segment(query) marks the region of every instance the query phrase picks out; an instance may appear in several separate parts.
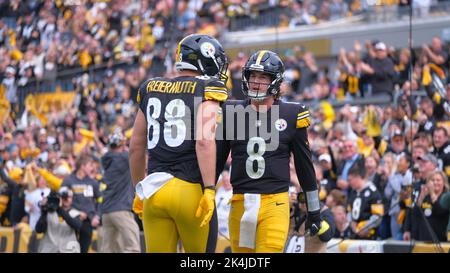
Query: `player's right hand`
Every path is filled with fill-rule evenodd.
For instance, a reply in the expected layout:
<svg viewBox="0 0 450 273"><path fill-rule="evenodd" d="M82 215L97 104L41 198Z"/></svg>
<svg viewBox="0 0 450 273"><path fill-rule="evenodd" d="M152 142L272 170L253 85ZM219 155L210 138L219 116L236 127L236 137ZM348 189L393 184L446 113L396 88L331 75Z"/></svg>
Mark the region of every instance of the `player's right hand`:
<svg viewBox="0 0 450 273"><path fill-rule="evenodd" d="M215 190L211 189L205 189L202 197L200 200L195 216L198 218L204 215L204 216L200 225L200 227L202 227L209 223L212 217L214 211L215 205Z"/></svg>

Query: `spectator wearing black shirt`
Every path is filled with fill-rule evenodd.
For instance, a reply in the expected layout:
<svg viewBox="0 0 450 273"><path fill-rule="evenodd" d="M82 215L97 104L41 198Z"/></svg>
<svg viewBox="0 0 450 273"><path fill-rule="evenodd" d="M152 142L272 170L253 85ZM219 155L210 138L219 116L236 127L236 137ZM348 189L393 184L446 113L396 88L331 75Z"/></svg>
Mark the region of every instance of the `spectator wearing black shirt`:
<svg viewBox="0 0 450 273"><path fill-rule="evenodd" d="M130 252L140 252L139 233L139 228L131 211L134 197L134 191L131 179L128 156L128 152L125 147L125 138L120 132L116 132L110 138L109 143L110 149L101 159L102 166L104 170L104 176L103 180L106 185L106 189L103 193L103 202L101 203L102 221L102 236L106 239L102 241L102 252L113 252L117 253ZM110 238L118 238L115 240L110 240Z"/></svg>
<svg viewBox="0 0 450 273"><path fill-rule="evenodd" d="M391 58L388 57L387 53L387 49L386 45L382 42L378 42L374 47L375 51L375 58L369 58L368 63L361 63L361 68L364 74L368 74L372 90L372 95L381 95L386 94L392 97L394 89L394 85L395 73L394 64Z"/></svg>

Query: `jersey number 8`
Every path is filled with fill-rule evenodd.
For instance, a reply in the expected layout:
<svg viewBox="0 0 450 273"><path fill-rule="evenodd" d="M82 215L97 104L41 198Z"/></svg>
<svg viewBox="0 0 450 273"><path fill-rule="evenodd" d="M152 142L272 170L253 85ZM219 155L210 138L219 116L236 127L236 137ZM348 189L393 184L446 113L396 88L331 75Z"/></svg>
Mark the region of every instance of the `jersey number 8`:
<svg viewBox="0 0 450 273"><path fill-rule="evenodd" d="M357 197L354 201L352 205L352 216L353 220L357 221L359 219L361 210L361 205L362 201L360 197Z"/></svg>
<svg viewBox="0 0 450 273"><path fill-rule="evenodd" d="M266 150L266 144L264 140L260 137L253 137L249 139L247 146L247 152L249 156L246 161L246 171L249 177L253 179L258 179L262 177L265 171L265 161L263 155ZM254 168L254 163L256 160L256 170L255 172ZM258 145L258 149L255 153L255 146Z"/></svg>

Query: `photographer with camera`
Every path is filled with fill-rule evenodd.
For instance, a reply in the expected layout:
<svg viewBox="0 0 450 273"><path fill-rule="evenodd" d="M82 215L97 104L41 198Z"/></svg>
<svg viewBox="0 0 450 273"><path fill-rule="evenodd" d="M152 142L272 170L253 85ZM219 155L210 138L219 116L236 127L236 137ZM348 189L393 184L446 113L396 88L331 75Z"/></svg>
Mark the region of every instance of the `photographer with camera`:
<svg viewBox="0 0 450 273"><path fill-rule="evenodd" d="M64 186L58 193L53 191L40 202L41 211L41 215L36 225L35 230L38 233L44 233L44 237L40 242L38 252L41 253L80 253L80 246L77 240L77 235L81 229L82 223L80 219L80 211L72 208L73 192Z"/></svg>
<svg viewBox="0 0 450 273"><path fill-rule="evenodd" d="M73 200L73 207L80 211L80 218L82 221L82 226L80 230L79 239L81 249L81 253L87 253L92 240L92 236L93 228L96 228L100 223L100 218L98 212L98 202L101 196L100 197L99 183L94 179L95 175L95 167L93 158L89 156L83 155L77 160L75 171L70 175L64 178L62 185L62 187L67 187L73 190L74 195Z"/></svg>
<svg viewBox="0 0 450 273"><path fill-rule="evenodd" d="M139 228L134 218L132 211L132 205L134 197L134 190L131 179L128 155L125 144L125 138L121 132L116 132L110 137L109 144L109 150L101 159L101 163L104 170L104 175L103 180L107 187L103 192L103 202L101 203L102 223L102 240L100 251L109 253L140 252L140 247Z"/></svg>

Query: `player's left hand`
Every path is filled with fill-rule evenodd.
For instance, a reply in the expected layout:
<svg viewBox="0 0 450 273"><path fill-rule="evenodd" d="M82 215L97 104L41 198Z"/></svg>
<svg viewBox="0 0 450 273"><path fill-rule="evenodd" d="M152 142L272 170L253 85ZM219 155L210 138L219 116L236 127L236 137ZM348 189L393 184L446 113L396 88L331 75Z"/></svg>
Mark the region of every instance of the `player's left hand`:
<svg viewBox="0 0 450 273"><path fill-rule="evenodd" d="M202 227L209 223L212 217L214 211L215 203L215 190L211 189L205 189L202 197L200 200L195 216L198 218L204 215L203 219L200 225L200 227Z"/></svg>

